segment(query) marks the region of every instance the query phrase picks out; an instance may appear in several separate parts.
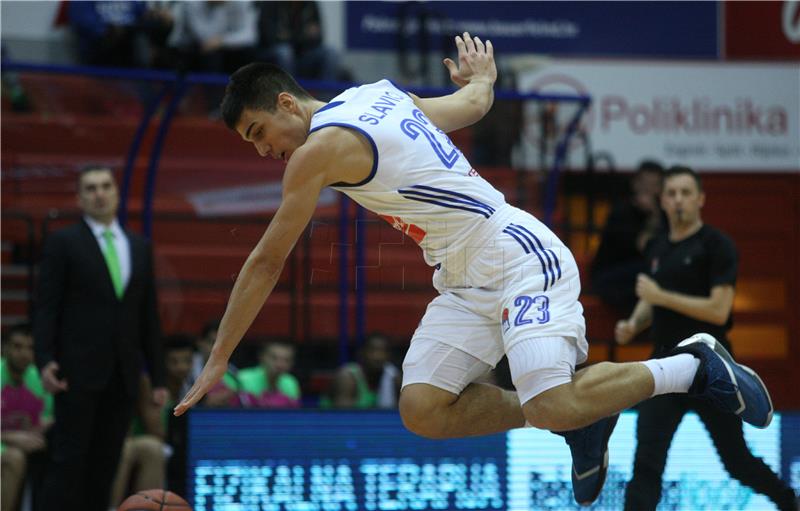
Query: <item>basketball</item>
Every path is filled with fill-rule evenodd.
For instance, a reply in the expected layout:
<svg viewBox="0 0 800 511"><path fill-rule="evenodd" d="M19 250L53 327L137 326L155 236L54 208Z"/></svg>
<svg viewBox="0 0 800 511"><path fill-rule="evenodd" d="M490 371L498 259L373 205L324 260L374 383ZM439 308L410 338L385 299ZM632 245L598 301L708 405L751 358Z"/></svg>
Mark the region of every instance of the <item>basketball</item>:
<svg viewBox="0 0 800 511"><path fill-rule="evenodd" d="M161 489L151 489L138 492L136 494L129 497L120 505L117 511L191 511L189 504L181 497L172 492Z"/></svg>

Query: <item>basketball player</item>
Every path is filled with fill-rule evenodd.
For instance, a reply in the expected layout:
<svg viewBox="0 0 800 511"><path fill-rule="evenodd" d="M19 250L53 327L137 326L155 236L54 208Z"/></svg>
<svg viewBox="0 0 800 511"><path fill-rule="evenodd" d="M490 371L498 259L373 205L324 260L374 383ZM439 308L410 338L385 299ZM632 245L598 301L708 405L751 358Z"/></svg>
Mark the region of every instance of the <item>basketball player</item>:
<svg viewBox="0 0 800 511"><path fill-rule="evenodd" d="M405 426L413 432L432 439L491 434L529 425L563 434L572 452L574 496L580 504L590 504L600 494L607 470L607 443L620 411L654 395L688 391L714 399L722 409L737 413L746 421L764 427L770 422L772 409L767 390L752 372L736 364L711 336L697 335L683 342L672 357L640 363L600 363L575 373L574 367L588 358L584 319L578 298L580 289L577 265L568 248L544 225L529 214L507 204L502 194L481 178L445 134L481 120L492 105L496 74L492 44L466 34L456 38L458 64L447 58L444 62L459 90L445 97L423 98L407 93L388 80L349 89L326 104L313 98L286 73L268 64L251 64L232 74L221 109L226 123L263 155L286 161L282 204L238 275L210 357L197 381L174 411L181 415L223 376L230 356L275 286L286 258L313 215L321 189L330 185L391 223L421 245L426 261L435 268L433 284L441 294L431 302L414 335L403 366L403 388L398 406ZM516 393L472 382L496 364L505 352L508 357Z"/></svg>

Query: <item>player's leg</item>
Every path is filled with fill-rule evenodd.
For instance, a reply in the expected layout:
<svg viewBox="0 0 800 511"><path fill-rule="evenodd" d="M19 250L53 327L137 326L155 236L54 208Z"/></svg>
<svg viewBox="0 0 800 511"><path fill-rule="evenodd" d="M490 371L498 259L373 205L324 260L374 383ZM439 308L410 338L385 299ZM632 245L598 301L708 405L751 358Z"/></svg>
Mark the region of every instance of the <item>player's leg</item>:
<svg viewBox="0 0 800 511"><path fill-rule="evenodd" d="M535 396L524 404L523 411L527 420L535 426L556 431L576 429L635 405L642 400L658 395L673 393L687 393L707 398L720 410L738 415L744 420L758 427L766 427L771 420L773 409L769 393L761 380L752 370L735 362L718 341L708 334L697 334L680 343L670 357L630 363L601 363L583 369L569 382L552 388Z"/></svg>
<svg viewBox="0 0 800 511"><path fill-rule="evenodd" d="M11 511L15 509L26 473L26 454L21 448L4 445L2 449L0 473L0 511Z"/></svg>
<svg viewBox="0 0 800 511"><path fill-rule="evenodd" d="M523 412L529 423L538 428L559 431L575 430L593 423L600 419L620 412L652 396L654 386L652 374L643 363L616 363L602 362L578 371L571 380L543 391L527 400L523 406ZM536 372L530 372L524 376L530 378L538 378ZM693 378L693 374L687 378L687 388ZM514 349L522 349L522 342ZM565 344L570 341L562 340Z"/></svg>
<svg viewBox="0 0 800 511"><path fill-rule="evenodd" d="M642 402L638 408L636 436L637 442L632 477L625 489L625 511L655 511L660 500L663 486L662 480L670 445L675 432L686 410L684 396L664 395Z"/></svg>
<svg viewBox="0 0 800 511"><path fill-rule="evenodd" d="M489 364L457 348L435 341L415 338L410 347L403 365L403 386L399 403L400 413L406 427L416 434L431 438L452 438L496 433L523 426L524 420L516 393L488 384L472 382L491 369Z"/></svg>
<svg viewBox="0 0 800 511"><path fill-rule="evenodd" d="M403 385L399 405L401 417L409 430L420 435L433 438L451 438L495 433L522 426L524 422L520 405L515 393L492 385L473 383L490 370L503 357L503 348L497 326L497 321L487 317L480 307L488 302L475 297L466 290L455 293L444 292L430 303L413 337L403 364Z"/></svg>
<svg viewBox="0 0 800 511"><path fill-rule="evenodd" d="M770 467L760 458L753 455L746 443L744 438L741 418L722 412L711 405L697 399L692 405L708 431L723 464L731 477L750 487L757 492L768 496L776 505L779 510L796 510L796 497L792 489L776 475Z"/></svg>

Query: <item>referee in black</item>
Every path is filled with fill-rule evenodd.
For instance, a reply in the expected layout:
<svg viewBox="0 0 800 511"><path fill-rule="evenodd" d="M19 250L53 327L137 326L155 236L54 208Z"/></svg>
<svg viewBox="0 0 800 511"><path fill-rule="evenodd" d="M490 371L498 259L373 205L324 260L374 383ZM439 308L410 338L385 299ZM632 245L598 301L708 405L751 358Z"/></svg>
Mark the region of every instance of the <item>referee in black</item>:
<svg viewBox="0 0 800 511"><path fill-rule="evenodd" d="M654 342L653 358L665 357L682 340L698 332L710 333L731 352L726 334L733 324L731 315L737 271L737 251L731 239L720 231L703 223L700 214L705 198L700 177L688 167L675 166L665 172L661 203L668 219L669 229L656 236L648 245L647 254L650 275L640 274L635 285L639 300L630 318L617 323L615 334L617 343L625 344L646 328L652 326L651 336ZM769 497L781 511L796 510L797 503L793 490L776 475L761 459L753 456L744 440L741 419L735 415L722 413L712 405L684 394L665 394L641 403L638 408L637 445L632 479L626 487L625 511L655 511L661 497L662 477L671 441L684 414L690 410L696 412L708 431L728 473L743 484Z"/></svg>

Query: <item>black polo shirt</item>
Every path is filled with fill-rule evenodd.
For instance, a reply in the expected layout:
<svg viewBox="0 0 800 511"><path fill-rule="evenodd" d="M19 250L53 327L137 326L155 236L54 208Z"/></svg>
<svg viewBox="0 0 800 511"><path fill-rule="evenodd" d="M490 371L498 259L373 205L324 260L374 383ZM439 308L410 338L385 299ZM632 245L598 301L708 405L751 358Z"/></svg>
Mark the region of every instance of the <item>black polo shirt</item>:
<svg viewBox="0 0 800 511"><path fill-rule="evenodd" d="M668 237L668 233L661 233L651 241L647 248L647 258L650 276L664 289L692 296L709 297L713 287L719 285L735 285L738 265L738 255L733 241L721 231L704 224L699 231L689 237L677 242L671 242ZM654 344L654 356L664 356L682 340L698 332L709 333L722 342L726 347L730 348L726 335L732 326L732 315L728 317L727 322L721 326L695 319L666 308L654 306L651 334Z"/></svg>

